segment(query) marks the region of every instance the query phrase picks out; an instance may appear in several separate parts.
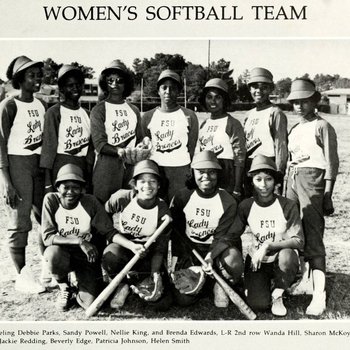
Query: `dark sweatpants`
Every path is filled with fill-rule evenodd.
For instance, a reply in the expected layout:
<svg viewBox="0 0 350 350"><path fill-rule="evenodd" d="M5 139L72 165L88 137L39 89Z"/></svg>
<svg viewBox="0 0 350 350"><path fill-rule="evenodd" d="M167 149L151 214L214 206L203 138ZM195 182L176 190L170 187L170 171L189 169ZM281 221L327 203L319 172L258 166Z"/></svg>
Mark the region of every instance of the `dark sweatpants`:
<svg viewBox="0 0 350 350"><path fill-rule="evenodd" d="M293 249L282 249L278 254L274 262L268 263L262 263L260 269L253 272L251 268L251 258L248 254L246 258L244 278L247 291L247 301L248 303L254 311L264 311L270 308L271 304L271 282L274 281L274 288L287 289L294 281L299 265L298 255Z"/></svg>

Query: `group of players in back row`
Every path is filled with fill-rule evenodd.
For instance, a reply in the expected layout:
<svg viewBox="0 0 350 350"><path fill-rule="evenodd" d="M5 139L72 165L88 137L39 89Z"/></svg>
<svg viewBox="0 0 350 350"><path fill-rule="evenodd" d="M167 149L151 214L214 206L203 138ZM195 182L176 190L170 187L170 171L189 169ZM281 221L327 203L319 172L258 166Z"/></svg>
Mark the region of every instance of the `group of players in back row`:
<svg viewBox="0 0 350 350"><path fill-rule="evenodd" d="M8 215L9 251L17 272L15 288L19 292L40 293L55 282L60 290L56 305L61 310L68 310L74 300L86 310L100 292L106 282L118 274L136 253L141 258L110 299L110 307L121 308L131 289L156 310L167 310L173 304L185 306L192 304L204 295L213 294L216 307L228 307L228 298L219 285L209 277L213 268L246 299L247 303L256 311L271 310L274 315L283 316L288 314L283 302L284 290L313 294L305 314L319 316L326 310L326 264L323 237L325 226L324 215L333 214L332 193L339 166L336 134L332 126L316 113L316 108L321 96L312 80L300 79L293 81L288 98L300 120L288 133L286 115L268 99L274 88L273 75L265 68L252 68L248 85L256 107L248 112L243 125L227 112L230 102L227 84L220 78L210 79L205 86L199 100L210 116L199 126L196 113L177 104L177 99L182 88L181 78L175 71L165 70L160 73L157 83L161 104L141 117L139 109L126 100L133 89L132 79L125 65L119 60L112 61L100 74L99 85L105 96L89 113L78 104L84 85L84 74L75 66L63 65L58 72L60 102L49 108L35 97L42 80L42 64L20 55L10 65L6 74L19 94L2 102L0 125L0 173ZM39 242L42 258L41 284L37 282L26 263L26 247L32 224L30 215L32 210L41 227ZM165 215L173 216L173 223L148 250L143 245L164 219ZM244 263L241 236L249 225L252 241L244 250L246 254ZM206 265L201 266L191 252L194 248L204 257ZM303 277L294 284L299 269Z"/></svg>

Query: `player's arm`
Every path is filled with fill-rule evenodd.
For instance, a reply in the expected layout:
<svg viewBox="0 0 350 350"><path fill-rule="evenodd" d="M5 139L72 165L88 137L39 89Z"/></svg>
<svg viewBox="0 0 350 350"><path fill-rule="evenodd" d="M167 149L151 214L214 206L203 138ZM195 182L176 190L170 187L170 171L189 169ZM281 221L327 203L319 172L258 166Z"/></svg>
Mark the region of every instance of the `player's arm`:
<svg viewBox="0 0 350 350"><path fill-rule="evenodd" d="M316 141L323 150L326 162L326 168L324 178L325 182L324 201L323 205L324 209L324 214L329 215L334 212L334 208L332 198L335 183L338 172L339 166L338 147L337 140L337 136L335 130L329 123L322 119L318 121L316 132Z"/></svg>
<svg viewBox="0 0 350 350"><path fill-rule="evenodd" d="M287 130L288 123L286 115L278 108L274 108L271 117L271 123L270 128L272 137L274 141L275 159L276 166L278 171L280 171L284 176L286 168L288 157L288 147L287 143L288 137L288 128Z"/></svg>
<svg viewBox="0 0 350 350"><path fill-rule="evenodd" d="M224 208L224 212L220 219L217 227L214 233L213 241L209 248L209 251L206 257L206 261L210 258L213 260L218 256L226 249L231 246L231 236L229 230L233 223L237 212L237 205L235 200L226 192L222 192L221 195L222 203Z"/></svg>
<svg viewBox="0 0 350 350"><path fill-rule="evenodd" d="M13 185L12 182L9 171L8 154L8 150L7 146L8 140L11 130L17 111L16 105L13 100L9 100L1 109L0 128L0 178L2 186L2 194L4 195L6 204L12 208L16 208L18 204L21 199L19 195Z"/></svg>
<svg viewBox="0 0 350 350"><path fill-rule="evenodd" d="M241 195L245 166L246 153L245 136L243 128L239 121L234 118L230 117L228 119L228 124L225 132L229 135L233 153L234 160L234 171L235 185L233 194L235 198L241 200Z"/></svg>

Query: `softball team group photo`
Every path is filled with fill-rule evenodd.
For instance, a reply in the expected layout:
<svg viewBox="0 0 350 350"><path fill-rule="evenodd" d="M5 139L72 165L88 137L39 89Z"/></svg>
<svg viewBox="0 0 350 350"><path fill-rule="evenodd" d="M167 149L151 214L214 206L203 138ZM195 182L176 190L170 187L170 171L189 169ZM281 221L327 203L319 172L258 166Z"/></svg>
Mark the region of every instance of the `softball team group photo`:
<svg viewBox="0 0 350 350"><path fill-rule="evenodd" d="M84 73L77 65L63 64L58 71L59 102L49 106L37 96L43 77L43 62L33 60L24 54L8 62L7 78L18 93L1 101L0 130L0 175L7 227L3 228L2 241L7 240L7 252L16 273L8 291L17 300L29 295L37 295L39 299L51 292L51 308L67 313L81 308L88 316L102 312L112 315L120 313L137 299L145 311L152 310L160 319L176 308L191 309L205 298L214 308L228 310L232 300L242 313L241 318L258 319L267 313L275 319L288 318L290 300L307 294L307 304L299 306L304 317L320 318L328 309L326 249L323 237L326 230L325 217L334 214L333 193L339 169L337 135L333 126L317 112L321 96L313 80L306 78L293 79L287 100L293 108L295 123L289 125L285 112L270 100L275 84L273 72L261 66L250 68L247 85L255 106L239 120L230 109L231 101L228 84L222 76L208 79L201 91L198 101L207 118L199 118L197 111L180 105L179 98L185 87L181 72L165 68L156 77L159 106L141 113L129 98L134 89L133 79L127 66L117 57L98 72L99 100L91 110L84 109L80 103L85 81ZM40 256L40 267L33 268L28 262L28 247L34 243L28 236L34 225L38 228L34 246Z"/></svg>

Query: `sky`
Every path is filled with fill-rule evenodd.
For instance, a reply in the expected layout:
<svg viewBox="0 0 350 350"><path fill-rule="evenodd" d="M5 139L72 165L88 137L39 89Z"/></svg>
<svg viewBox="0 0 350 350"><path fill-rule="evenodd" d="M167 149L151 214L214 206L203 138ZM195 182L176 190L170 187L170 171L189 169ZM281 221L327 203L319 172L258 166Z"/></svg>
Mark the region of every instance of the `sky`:
<svg viewBox="0 0 350 350"><path fill-rule="evenodd" d="M349 58L350 54L350 40L342 39L283 39L259 39L234 39L228 40L210 39L210 61L216 61L222 58L231 62L230 68L234 70L233 76L235 80L246 69L250 70L258 66L267 68L273 73L275 82L284 77L295 78L309 72L311 79L316 73L331 74L338 74L343 77L350 78ZM6 80L6 69L12 59L20 55L25 55L34 60L43 60L49 57L58 63L70 63L74 61L93 67L97 77L100 71L114 59L120 59L131 68L134 58L152 58L156 53L175 54L181 54L188 61L206 66L208 61L208 40L195 40L173 39L169 40L155 39L139 40L133 39L113 40L109 39L105 40L62 40L58 39L50 40L35 40L8 39L0 41L1 48L0 63L0 78Z"/></svg>

